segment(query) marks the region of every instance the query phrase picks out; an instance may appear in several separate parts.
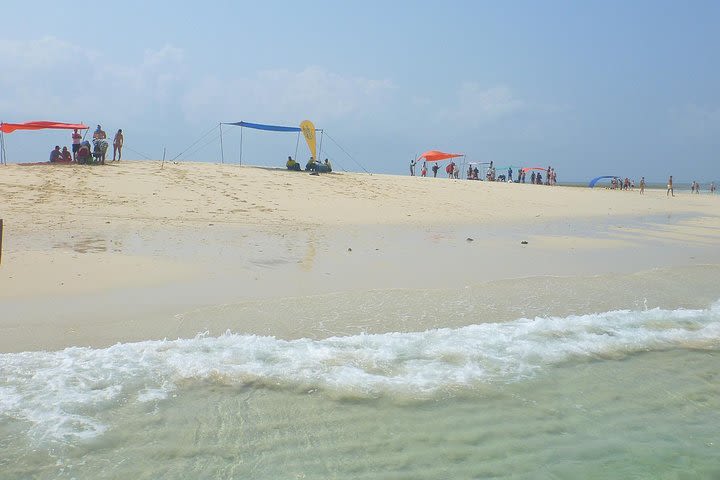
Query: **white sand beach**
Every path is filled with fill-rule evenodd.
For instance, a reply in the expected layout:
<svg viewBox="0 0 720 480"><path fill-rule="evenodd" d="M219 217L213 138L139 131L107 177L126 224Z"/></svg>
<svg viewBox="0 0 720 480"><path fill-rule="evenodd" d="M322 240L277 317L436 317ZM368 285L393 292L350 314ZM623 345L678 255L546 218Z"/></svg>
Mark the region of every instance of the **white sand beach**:
<svg viewBox="0 0 720 480"><path fill-rule="evenodd" d="M3 253L0 268L0 298L5 312L0 321L0 351L55 349L74 345L107 346L119 341L189 337L205 330L215 334L229 330L293 338L365 331L395 331L399 324L349 325L346 320L320 326L310 321L289 321L293 311L278 311L274 319L250 320L215 314L214 320L192 321L194 311L251 302L259 312L301 296L338 294L345 295L406 288L462 289L472 285L526 279L523 290L500 288L498 295L521 297L537 288L538 279L643 272L655 269L720 263L720 197L679 192L672 199L659 190L621 192L597 189L347 173L314 176L299 172L232 165L124 161L100 168L76 165L52 166L7 165L0 170L0 193L5 200L0 216L4 221ZM401 326L410 330L431 326L411 323Z"/></svg>

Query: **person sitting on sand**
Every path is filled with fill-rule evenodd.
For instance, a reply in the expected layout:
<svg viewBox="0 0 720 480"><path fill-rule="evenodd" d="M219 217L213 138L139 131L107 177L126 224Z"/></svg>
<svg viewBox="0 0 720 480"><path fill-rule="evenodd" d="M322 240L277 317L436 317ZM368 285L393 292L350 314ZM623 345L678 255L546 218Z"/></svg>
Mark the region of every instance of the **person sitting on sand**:
<svg viewBox="0 0 720 480"><path fill-rule="evenodd" d="M52 151L51 150L49 161L52 163L58 162L62 160L62 154L60 150L60 147L56 145Z"/></svg>
<svg viewBox="0 0 720 480"><path fill-rule="evenodd" d="M66 146L64 146L61 153L62 155L62 161L64 162L71 163L73 160L71 152L68 150Z"/></svg>
<svg viewBox="0 0 720 480"><path fill-rule="evenodd" d="M77 153L76 158L77 163L81 164L90 163L91 159L91 149L89 141L83 141L80 145Z"/></svg>
<svg viewBox="0 0 720 480"><path fill-rule="evenodd" d="M329 173L333 170L327 158L324 162L320 162L316 164L316 172L319 173Z"/></svg>
<svg viewBox="0 0 720 480"><path fill-rule="evenodd" d="M290 157L292 156L288 156L288 159L286 163L286 168L289 170L296 171L300 171L301 169L300 164Z"/></svg>
<svg viewBox="0 0 720 480"><path fill-rule="evenodd" d="M310 157L310 158L306 165L305 170L314 172L317 171L317 163L314 158L315 157Z"/></svg>

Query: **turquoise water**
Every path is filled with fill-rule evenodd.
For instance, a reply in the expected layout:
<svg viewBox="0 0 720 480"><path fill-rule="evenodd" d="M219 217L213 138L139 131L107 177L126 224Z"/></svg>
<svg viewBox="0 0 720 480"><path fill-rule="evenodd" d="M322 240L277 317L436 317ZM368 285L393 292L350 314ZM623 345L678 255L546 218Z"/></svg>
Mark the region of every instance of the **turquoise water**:
<svg viewBox="0 0 720 480"><path fill-rule="evenodd" d="M720 301L698 308L643 307L566 315L508 319L472 318L467 305L444 308L438 323L456 324L452 317L463 314L468 325L424 330L286 340L270 337L227 333L223 336L119 344L106 349L71 348L55 352L0 354L0 478L414 478L719 478L720 470ZM396 315L397 304L387 314Z"/></svg>

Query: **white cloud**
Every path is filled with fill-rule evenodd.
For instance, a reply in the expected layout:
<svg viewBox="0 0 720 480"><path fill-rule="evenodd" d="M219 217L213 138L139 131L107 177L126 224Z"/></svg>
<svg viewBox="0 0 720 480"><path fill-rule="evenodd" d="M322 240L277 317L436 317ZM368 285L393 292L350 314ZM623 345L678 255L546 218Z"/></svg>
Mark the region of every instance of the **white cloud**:
<svg viewBox="0 0 720 480"><path fill-rule="evenodd" d="M0 110L5 116L10 115L14 121L38 119L58 119L71 121L97 119L108 111L121 120L125 113L141 106L146 108L169 102L180 96L179 88L184 68L183 51L168 44L158 50L147 50L139 63L129 65L117 63L100 52L47 35L36 41L0 41L0 56L3 60L3 74L0 78L0 87L5 92L13 92L0 98Z"/></svg>
<svg viewBox="0 0 720 480"><path fill-rule="evenodd" d="M440 115L445 118L475 124L486 123L513 114L526 108L526 103L515 95L509 87L501 85L483 89L477 82L463 82L457 94L457 104L454 108L442 111Z"/></svg>
<svg viewBox="0 0 720 480"><path fill-rule="evenodd" d="M391 80L339 74L317 66L311 66L298 71L283 69L265 70L239 78L218 76L193 77L183 50L172 45L165 45L158 49L147 49L137 62L120 63L102 52L47 35L35 41L0 41L0 56L3 60L3 74L0 78L0 89L11 94L0 97L0 110L6 120L20 121L44 118L77 121L101 122L104 117L112 116L112 122L121 123L150 116L175 115L182 111L192 123L241 118L280 121L310 117L319 119L338 118L357 113L367 113L380 106L388 91L394 88Z"/></svg>
<svg viewBox="0 0 720 480"><path fill-rule="evenodd" d="M212 120L225 119L258 119L270 121L310 117L317 118L336 118L367 110L379 105L388 91L394 88L392 82L386 79L380 80L341 75L313 65L297 72L284 69L266 70L247 77L231 79L208 76L186 93L183 99L183 107L188 117L209 120L208 115L213 115Z"/></svg>
<svg viewBox="0 0 720 480"><path fill-rule="evenodd" d="M0 43L0 56L3 60L3 81L7 81L43 71L51 71L61 67L69 67L94 56L91 52L81 47L51 36L47 36L36 40L28 41L21 41L5 40ZM6 67L13 67L12 70Z"/></svg>

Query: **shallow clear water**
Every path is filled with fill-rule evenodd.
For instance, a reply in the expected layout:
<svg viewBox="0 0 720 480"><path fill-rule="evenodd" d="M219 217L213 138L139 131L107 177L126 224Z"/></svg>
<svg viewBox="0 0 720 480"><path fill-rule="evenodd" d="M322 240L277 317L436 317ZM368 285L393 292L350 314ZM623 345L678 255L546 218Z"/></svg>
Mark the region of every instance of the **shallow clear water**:
<svg viewBox="0 0 720 480"><path fill-rule="evenodd" d="M701 308L638 308L474 323L468 303L451 302L438 313L450 326L460 314L473 324L449 328L291 340L228 333L219 337L199 336L193 339L119 344L106 349L71 348L56 352L25 352L0 355L0 478L9 478L523 478L716 478L720 477L720 302ZM385 297L387 315L396 315L403 297L399 291L395 304Z"/></svg>

